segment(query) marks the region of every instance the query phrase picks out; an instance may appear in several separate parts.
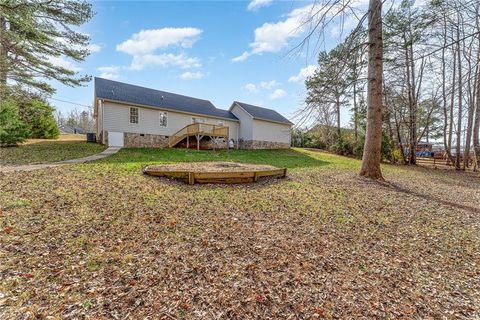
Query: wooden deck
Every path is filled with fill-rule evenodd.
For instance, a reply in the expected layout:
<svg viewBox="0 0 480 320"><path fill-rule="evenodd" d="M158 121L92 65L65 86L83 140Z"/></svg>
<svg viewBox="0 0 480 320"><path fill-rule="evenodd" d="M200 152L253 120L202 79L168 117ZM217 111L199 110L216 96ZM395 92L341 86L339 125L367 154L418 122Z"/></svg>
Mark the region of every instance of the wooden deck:
<svg viewBox="0 0 480 320"><path fill-rule="evenodd" d="M228 144L229 136L229 128L225 126L201 123L195 123L186 126L171 136L169 138L169 147L173 147L186 138L187 140L187 148L191 147L190 146L190 138L195 137L196 146L198 151L200 148L200 140L204 137L208 136L212 140L213 144L213 149L215 149L215 140L219 138L226 138Z"/></svg>

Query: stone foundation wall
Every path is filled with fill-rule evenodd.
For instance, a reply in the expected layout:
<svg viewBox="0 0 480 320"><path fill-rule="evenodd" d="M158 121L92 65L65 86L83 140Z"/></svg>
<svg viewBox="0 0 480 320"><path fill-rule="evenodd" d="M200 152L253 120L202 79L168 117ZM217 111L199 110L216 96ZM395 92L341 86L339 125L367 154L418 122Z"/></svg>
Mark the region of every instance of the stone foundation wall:
<svg viewBox="0 0 480 320"><path fill-rule="evenodd" d="M168 147L168 136L150 134L130 133L124 133L124 147L142 147L159 148L163 148Z"/></svg>
<svg viewBox="0 0 480 320"><path fill-rule="evenodd" d="M168 147L168 136L150 134L130 133L124 132L124 147L139 147L160 148L164 148ZM239 140L239 149L286 149L290 148L290 143L285 143L268 141L252 140ZM213 147L211 139L207 137L200 141L200 149L212 149ZM228 149L228 143L226 139L217 139L215 145L215 149ZM108 131L105 131L105 145L108 145ZM194 138L191 138L191 148L197 145ZM184 143L179 147L186 147L186 143Z"/></svg>
<svg viewBox="0 0 480 320"><path fill-rule="evenodd" d="M169 141L168 136L149 134L132 133L124 132L124 147L136 147L159 148L164 148L168 147L168 143ZM200 149L212 149L213 145L211 139L208 137L204 137L200 142ZM228 145L226 139L217 139L215 145L215 149L227 149ZM196 141L194 137L190 137L190 148L196 148ZM105 131L105 145L108 145L108 131ZM186 141L184 141L176 146L186 148ZM96 138L101 143L101 136Z"/></svg>
<svg viewBox="0 0 480 320"><path fill-rule="evenodd" d="M286 149L290 148L290 144L288 143L274 142L270 141L248 140L239 141L239 148L242 149Z"/></svg>

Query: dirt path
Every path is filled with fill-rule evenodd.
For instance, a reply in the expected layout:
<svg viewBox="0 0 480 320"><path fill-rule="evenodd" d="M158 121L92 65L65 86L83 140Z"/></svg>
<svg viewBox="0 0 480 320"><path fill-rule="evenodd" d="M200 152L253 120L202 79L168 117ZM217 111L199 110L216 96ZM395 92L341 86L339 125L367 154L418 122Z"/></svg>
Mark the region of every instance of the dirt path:
<svg viewBox="0 0 480 320"><path fill-rule="evenodd" d="M109 156L118 152L122 148L116 147L110 147L100 153L85 157L75 159L71 159L57 162L50 163L36 164L21 165L13 166L0 166L0 172L6 173L16 171L28 171L46 168L55 167L68 164L78 164L101 159Z"/></svg>

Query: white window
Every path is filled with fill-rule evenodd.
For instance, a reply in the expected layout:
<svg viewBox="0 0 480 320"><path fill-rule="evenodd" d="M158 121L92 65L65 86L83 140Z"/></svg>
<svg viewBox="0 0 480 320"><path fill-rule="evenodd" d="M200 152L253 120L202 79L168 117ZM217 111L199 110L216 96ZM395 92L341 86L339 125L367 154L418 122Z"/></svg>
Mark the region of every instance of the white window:
<svg viewBox="0 0 480 320"><path fill-rule="evenodd" d="M159 125L165 127L167 127L167 112L159 112Z"/></svg>
<svg viewBox="0 0 480 320"><path fill-rule="evenodd" d="M131 107L130 110L130 123L138 124L139 120L139 112L138 108L135 108Z"/></svg>
<svg viewBox="0 0 480 320"><path fill-rule="evenodd" d="M192 117L192 123L205 123L205 119L201 118L198 118Z"/></svg>
<svg viewBox="0 0 480 320"><path fill-rule="evenodd" d="M224 122L222 121L218 121L218 125L220 126L224 126Z"/></svg>

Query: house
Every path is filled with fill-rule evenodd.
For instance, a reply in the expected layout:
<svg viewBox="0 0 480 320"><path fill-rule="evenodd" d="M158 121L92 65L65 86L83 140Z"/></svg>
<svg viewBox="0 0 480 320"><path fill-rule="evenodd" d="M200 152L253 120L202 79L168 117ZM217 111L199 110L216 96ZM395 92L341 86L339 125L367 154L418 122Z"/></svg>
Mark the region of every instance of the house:
<svg viewBox="0 0 480 320"><path fill-rule="evenodd" d="M140 147L166 147L225 148L232 145L241 149L267 149L290 148L292 123L276 111L235 101L228 110L218 109L210 101L100 78L95 78L94 93L94 113L98 142L111 146Z"/></svg>
<svg viewBox="0 0 480 320"><path fill-rule="evenodd" d="M65 124L66 125L61 125L59 126L59 130L61 134L85 134L86 132L87 131L83 128L79 126L75 125L71 125Z"/></svg>

